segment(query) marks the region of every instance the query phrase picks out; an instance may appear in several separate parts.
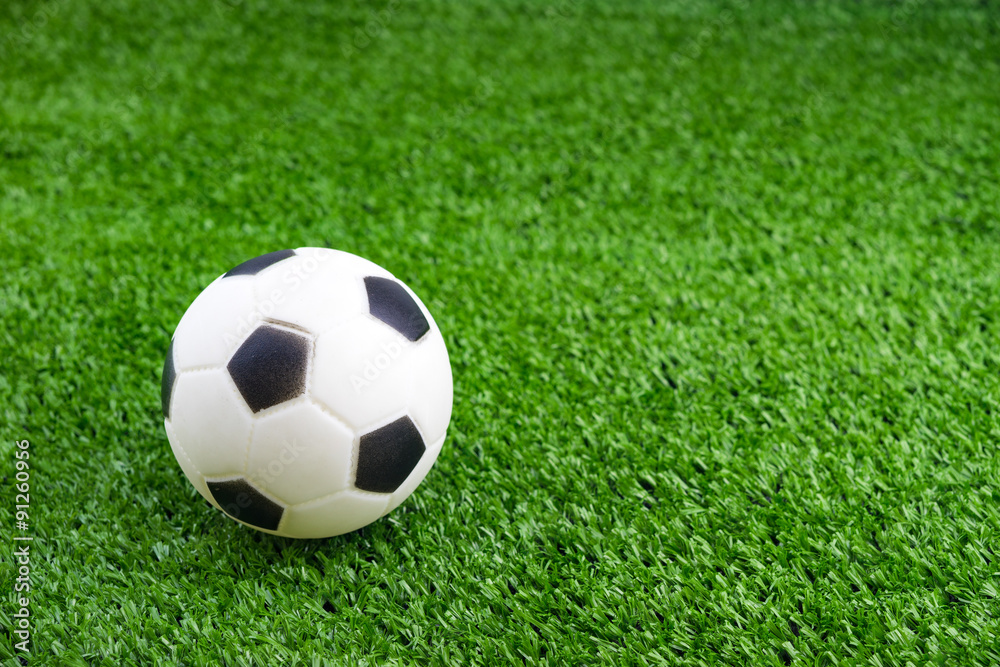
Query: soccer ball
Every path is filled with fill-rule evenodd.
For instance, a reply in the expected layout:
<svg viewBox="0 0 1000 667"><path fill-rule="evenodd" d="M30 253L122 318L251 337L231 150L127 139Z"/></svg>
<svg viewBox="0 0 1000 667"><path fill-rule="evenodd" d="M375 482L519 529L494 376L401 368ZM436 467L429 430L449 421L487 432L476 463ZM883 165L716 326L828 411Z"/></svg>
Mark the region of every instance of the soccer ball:
<svg viewBox="0 0 1000 667"><path fill-rule="evenodd" d="M356 530L389 513L407 498L423 480L441 451L451 414L453 391L451 370L444 340L430 313L412 291L380 266L348 253L322 248L275 251L240 264L211 283L193 302L180 321L169 346L162 376L162 406L168 439L177 461L192 484L211 504L239 522L270 534L300 538L322 538Z"/></svg>

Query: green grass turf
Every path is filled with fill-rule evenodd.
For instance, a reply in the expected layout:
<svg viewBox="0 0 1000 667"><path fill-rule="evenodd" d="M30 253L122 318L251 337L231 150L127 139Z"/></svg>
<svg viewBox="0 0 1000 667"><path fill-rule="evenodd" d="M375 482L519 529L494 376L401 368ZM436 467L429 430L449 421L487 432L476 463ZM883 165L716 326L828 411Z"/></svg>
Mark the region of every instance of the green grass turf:
<svg viewBox="0 0 1000 667"><path fill-rule="evenodd" d="M601 664L903 665L1000 663L1000 458L1000 186L1000 6L995 2L814 3L470 2L183 1L7 2L0 8L0 411L3 428L3 638L0 657L12 665L13 440L31 438L34 660L38 665ZM444 331L454 368L456 400L449 442L427 481L398 512L357 533L322 541L277 540L238 525L207 506L185 480L166 443L159 408L159 374L170 333L190 301L219 272L265 251L303 245L334 246L380 262L421 294Z"/></svg>

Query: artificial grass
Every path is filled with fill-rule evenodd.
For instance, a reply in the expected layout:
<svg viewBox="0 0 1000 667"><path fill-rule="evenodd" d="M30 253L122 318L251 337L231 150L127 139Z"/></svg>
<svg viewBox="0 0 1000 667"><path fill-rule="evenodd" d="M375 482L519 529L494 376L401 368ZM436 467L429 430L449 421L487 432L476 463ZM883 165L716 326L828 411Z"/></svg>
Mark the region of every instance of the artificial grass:
<svg viewBox="0 0 1000 667"><path fill-rule="evenodd" d="M1000 7L994 2L814 3L478 2L173 2L5 2L0 10L0 351L5 563L12 563L14 439L32 440L33 663L54 665L587 664L903 665L1000 663L998 524L1000 174ZM444 332L454 368L456 399L449 441L427 480L397 512L359 532L321 542L274 539L238 525L202 502L174 462L161 425L158 381L167 341L184 308L217 274L258 253L304 245L330 245L387 266L422 296ZM12 627L13 569L4 566L2 625ZM0 656L21 663L8 630Z"/></svg>

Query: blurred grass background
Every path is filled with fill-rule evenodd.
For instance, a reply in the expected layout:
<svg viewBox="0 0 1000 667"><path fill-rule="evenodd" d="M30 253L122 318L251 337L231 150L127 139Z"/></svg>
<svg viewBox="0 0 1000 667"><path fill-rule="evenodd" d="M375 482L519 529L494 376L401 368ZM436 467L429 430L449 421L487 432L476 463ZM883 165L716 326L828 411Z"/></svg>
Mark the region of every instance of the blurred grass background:
<svg viewBox="0 0 1000 667"><path fill-rule="evenodd" d="M995 2L528 2L350 2L6 0L0 8L0 413L3 417L4 543L13 544L13 441L32 440L33 663L55 665L578 664L807 665L998 664L1000 387L1000 185L1000 6ZM329 540L297 542L256 534L209 508L185 480L167 445L159 410L159 375L170 334L187 305L212 278L250 256L299 245L331 246L368 257L406 281L433 311L449 345L457 385L450 439L431 476L398 511L360 532ZM3 567L3 627L12 627L14 568ZM0 658L23 664L6 629Z"/></svg>

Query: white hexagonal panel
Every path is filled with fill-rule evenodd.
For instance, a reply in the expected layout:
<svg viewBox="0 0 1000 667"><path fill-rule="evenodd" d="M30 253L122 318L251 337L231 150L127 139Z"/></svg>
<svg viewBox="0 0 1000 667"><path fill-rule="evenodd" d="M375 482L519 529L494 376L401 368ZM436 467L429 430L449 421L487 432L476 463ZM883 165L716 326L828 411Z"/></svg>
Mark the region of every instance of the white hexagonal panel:
<svg viewBox="0 0 1000 667"><path fill-rule="evenodd" d="M279 271L261 277L257 290L261 311L271 320L290 323L315 335L341 325L365 313L367 305L363 284L360 279L337 270L327 263L301 279L293 273L294 282L277 286L275 277ZM282 270L291 272L298 267L294 257Z"/></svg>
<svg viewBox="0 0 1000 667"><path fill-rule="evenodd" d="M313 258L319 262L333 264L341 271L356 275L368 275L392 278L392 274L381 266L362 257L343 251L327 248L303 247L295 250L298 256L305 258Z"/></svg>
<svg viewBox="0 0 1000 667"><path fill-rule="evenodd" d="M389 499L388 495L369 494L353 491L345 491L328 497L291 507L285 510L285 516L280 527L282 533L301 538L319 538L343 534L360 528L381 517Z"/></svg>
<svg viewBox="0 0 1000 667"><path fill-rule="evenodd" d="M318 406L303 400L257 418L252 437L246 473L254 485L288 504L301 503L331 494L347 488L350 471L354 434L338 420L327 414Z"/></svg>
<svg viewBox="0 0 1000 667"><path fill-rule="evenodd" d="M243 472L253 424L250 411L225 368L184 372L179 375L172 400L170 423L177 441L183 444L183 450L196 470L205 478L238 474Z"/></svg>
<svg viewBox="0 0 1000 667"><path fill-rule="evenodd" d="M188 369L215 366L224 366L239 343L255 328L261 317L257 308L252 276L232 276L218 278L198 296L185 313L177 327L173 338L175 367L178 373Z"/></svg>
<svg viewBox="0 0 1000 667"><path fill-rule="evenodd" d="M211 502L213 502L207 488L204 478L194 465L180 444L170 420L165 420L165 428L171 449L181 469L190 482L201 495Z"/></svg>
<svg viewBox="0 0 1000 667"><path fill-rule="evenodd" d="M431 320L431 330L415 343L408 340L391 327L371 317L367 316L317 337L311 388L312 396L348 422L357 431L361 431L397 413L405 412L414 420L427 442L435 441L444 435L451 415L453 392L451 370L443 339Z"/></svg>
<svg viewBox="0 0 1000 667"><path fill-rule="evenodd" d="M343 252L320 248L298 248L295 256L281 261L259 274L255 282L255 291L260 309L265 317L299 326L312 333L317 334L343 324L367 311L368 305L363 280L365 275L389 276L388 272L367 260Z"/></svg>
<svg viewBox="0 0 1000 667"><path fill-rule="evenodd" d="M387 514L396 508L409 497L424 479L434 464L442 449L445 438L443 437L432 445L428 445L420 461L407 478L391 496L388 505L382 515Z"/></svg>

